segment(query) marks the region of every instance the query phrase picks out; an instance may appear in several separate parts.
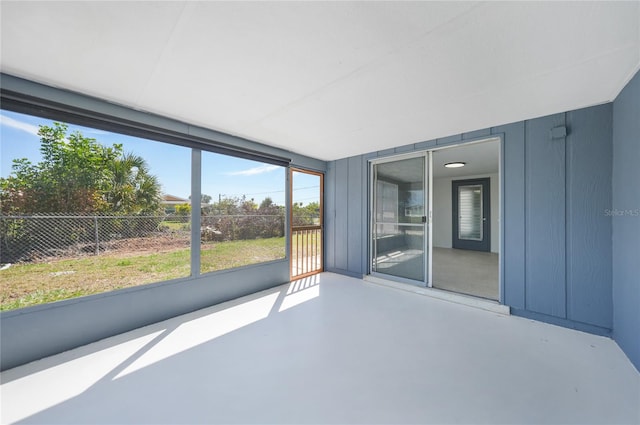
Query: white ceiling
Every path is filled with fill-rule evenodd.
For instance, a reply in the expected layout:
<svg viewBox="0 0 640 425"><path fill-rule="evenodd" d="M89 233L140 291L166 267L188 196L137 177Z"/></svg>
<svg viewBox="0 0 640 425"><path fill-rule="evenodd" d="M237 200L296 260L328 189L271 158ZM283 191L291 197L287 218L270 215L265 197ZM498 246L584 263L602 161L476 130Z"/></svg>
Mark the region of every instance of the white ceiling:
<svg viewBox="0 0 640 425"><path fill-rule="evenodd" d="M483 142L466 144L454 147L438 150L433 152L433 158L432 162L434 178L447 177L480 176L490 174L497 174L499 170L500 146L500 139L493 138ZM445 168L443 165L450 162L464 162L466 166L459 168Z"/></svg>
<svg viewBox="0 0 640 425"><path fill-rule="evenodd" d="M611 101L640 67L640 2L469 2L67 2L1 1L1 72L94 96L141 110L152 112L326 160L340 158Z"/></svg>

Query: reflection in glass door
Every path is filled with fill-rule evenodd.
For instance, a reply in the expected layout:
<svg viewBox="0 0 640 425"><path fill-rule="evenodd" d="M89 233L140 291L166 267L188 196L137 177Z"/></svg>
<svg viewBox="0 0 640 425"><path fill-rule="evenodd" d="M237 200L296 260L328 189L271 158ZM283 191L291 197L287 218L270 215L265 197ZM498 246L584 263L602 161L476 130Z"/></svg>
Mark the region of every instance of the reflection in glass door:
<svg viewBox="0 0 640 425"><path fill-rule="evenodd" d="M428 271L427 266L428 258L426 254L428 204L427 169L427 157L423 155L402 159L372 163L372 178L371 267L372 273L387 275L412 281L425 286L428 282Z"/></svg>

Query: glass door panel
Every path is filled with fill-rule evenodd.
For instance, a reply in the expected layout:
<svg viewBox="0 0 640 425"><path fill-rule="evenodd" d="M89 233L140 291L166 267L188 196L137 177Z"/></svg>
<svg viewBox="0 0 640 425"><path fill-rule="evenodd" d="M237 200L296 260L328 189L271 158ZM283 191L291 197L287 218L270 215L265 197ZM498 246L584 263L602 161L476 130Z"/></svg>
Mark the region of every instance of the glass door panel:
<svg viewBox="0 0 640 425"><path fill-rule="evenodd" d="M372 242L371 271L418 282L424 285L427 280L427 258L425 254L426 240L426 201L427 197L426 172L427 165L424 156L378 163L373 163Z"/></svg>
<svg viewBox="0 0 640 425"><path fill-rule="evenodd" d="M459 249L486 251L490 251L490 194L489 187L491 181L487 178L465 180L452 180L452 248Z"/></svg>
<svg viewBox="0 0 640 425"><path fill-rule="evenodd" d="M378 224L377 227L376 249L374 261L374 271L381 273L418 281L423 282L425 278L424 243L424 226L420 225L386 224Z"/></svg>

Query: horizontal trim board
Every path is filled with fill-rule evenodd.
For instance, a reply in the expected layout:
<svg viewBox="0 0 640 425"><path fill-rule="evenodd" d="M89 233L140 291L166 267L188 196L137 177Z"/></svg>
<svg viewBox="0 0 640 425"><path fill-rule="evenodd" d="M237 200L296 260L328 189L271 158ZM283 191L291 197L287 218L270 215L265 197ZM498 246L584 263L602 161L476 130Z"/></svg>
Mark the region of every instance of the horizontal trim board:
<svg viewBox="0 0 640 425"><path fill-rule="evenodd" d="M291 159L268 154L244 148L235 147L227 144L193 135L184 133L105 114L5 89L0 87L0 101L3 109L9 110L20 113L38 116L102 130L125 134L131 136L149 139L217 153L286 167L290 164Z"/></svg>
<svg viewBox="0 0 640 425"><path fill-rule="evenodd" d="M603 336L610 337L612 336L612 330L593 325L583 323L535 312L521 309L511 308L511 313L512 315L543 322L563 327Z"/></svg>
<svg viewBox="0 0 640 425"><path fill-rule="evenodd" d="M343 269L332 267L325 267L325 272L329 272L360 279L363 279L364 275L361 273L351 271Z"/></svg>

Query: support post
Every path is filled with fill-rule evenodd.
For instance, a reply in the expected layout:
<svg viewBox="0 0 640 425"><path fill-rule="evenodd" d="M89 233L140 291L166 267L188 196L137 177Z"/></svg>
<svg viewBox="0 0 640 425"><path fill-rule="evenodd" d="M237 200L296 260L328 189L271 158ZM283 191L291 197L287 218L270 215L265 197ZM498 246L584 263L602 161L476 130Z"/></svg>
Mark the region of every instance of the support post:
<svg viewBox="0 0 640 425"><path fill-rule="evenodd" d="M191 172L191 254L191 276L194 277L200 275L200 255L201 233L201 151L198 149L192 149Z"/></svg>

